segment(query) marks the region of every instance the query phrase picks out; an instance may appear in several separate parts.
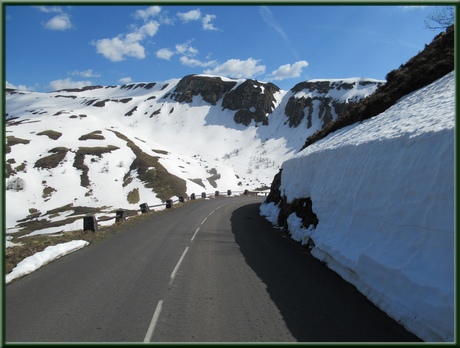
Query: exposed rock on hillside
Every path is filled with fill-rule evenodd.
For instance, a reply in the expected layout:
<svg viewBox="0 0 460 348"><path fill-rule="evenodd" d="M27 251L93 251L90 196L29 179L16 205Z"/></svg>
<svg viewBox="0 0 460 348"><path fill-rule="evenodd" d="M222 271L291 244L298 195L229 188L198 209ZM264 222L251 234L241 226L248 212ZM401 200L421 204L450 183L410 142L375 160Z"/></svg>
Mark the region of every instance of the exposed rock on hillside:
<svg viewBox="0 0 460 348"><path fill-rule="evenodd" d="M344 95L346 91L372 85L376 88L384 84L383 82L366 80L347 82L346 80L340 81L308 81L302 82L294 86L291 90L294 94L289 98L284 112L289 119L289 127L297 127L306 115L308 121L307 128L311 128L314 110L318 107L318 118L322 120L322 127L330 123L339 115L345 112L350 104L348 103L357 102L362 98L358 95L354 95L349 98L344 99L339 97Z"/></svg>
<svg viewBox="0 0 460 348"><path fill-rule="evenodd" d="M253 119L256 122L260 122L264 125L268 125L267 115L273 111L275 107L275 99L274 94L280 90L277 86L271 83L264 83L254 80L247 79L236 88L225 95L222 103L223 109L238 110L234 117L235 122L248 126Z"/></svg>
<svg viewBox="0 0 460 348"><path fill-rule="evenodd" d="M218 77L212 77L196 75L188 75L180 80L175 89L173 94L170 97L179 102L185 102L189 103L192 102L193 96L201 95L203 99L213 105L216 105L217 101L221 98L223 94L228 92L235 86L237 82L229 81L224 81Z"/></svg>

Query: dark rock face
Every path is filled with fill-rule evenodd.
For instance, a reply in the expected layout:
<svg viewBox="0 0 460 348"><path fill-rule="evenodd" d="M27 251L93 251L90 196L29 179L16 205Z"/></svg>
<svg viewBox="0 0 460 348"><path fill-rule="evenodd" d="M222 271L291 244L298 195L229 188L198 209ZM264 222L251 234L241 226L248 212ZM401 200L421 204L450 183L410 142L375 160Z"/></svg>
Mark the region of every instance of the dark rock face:
<svg viewBox="0 0 460 348"><path fill-rule="evenodd" d="M278 206L280 210L279 212L277 224L286 229L288 228L287 219L294 211L298 217L301 218L303 226L308 227L312 224L315 228L319 222L317 215L314 213L311 199L307 197L308 198L295 199L292 203L287 203L286 197L282 195L280 189L282 177L282 169L275 175L275 176L271 185L269 194L266 199L265 203L273 203Z"/></svg>
<svg viewBox="0 0 460 348"><path fill-rule="evenodd" d="M195 75L188 75L180 80L173 93L170 97L179 102L185 102L189 103L193 101L193 96L201 95L203 99L213 105L216 105L217 101L222 98L222 96L233 88L237 82L229 81L224 81L218 77L211 77Z"/></svg>
<svg viewBox="0 0 460 348"><path fill-rule="evenodd" d="M280 90L277 86L271 83L263 83L253 80L248 79L236 88L225 95L222 103L222 107L232 110L238 110L235 114L234 118L235 122L248 126L253 119L256 122L260 122L264 125L268 125L268 121L266 115L272 112L275 106L274 104L275 100L274 94Z"/></svg>
<svg viewBox="0 0 460 348"><path fill-rule="evenodd" d="M355 84L341 81L336 82L334 81L305 81L294 86L291 90L294 94L289 99L284 112L289 119L289 127L297 127L306 115L308 120L307 124L307 128L312 127L312 118L315 100L319 106L318 117L323 121L321 127L323 127L332 122L335 117L345 112L351 102L359 102L359 97L350 98L347 103L329 96L329 92L333 90L339 91L344 90L351 90ZM379 82L367 81L361 81L357 84L364 86L371 84L378 86L383 84ZM307 96L296 97L297 93L315 94L313 97Z"/></svg>

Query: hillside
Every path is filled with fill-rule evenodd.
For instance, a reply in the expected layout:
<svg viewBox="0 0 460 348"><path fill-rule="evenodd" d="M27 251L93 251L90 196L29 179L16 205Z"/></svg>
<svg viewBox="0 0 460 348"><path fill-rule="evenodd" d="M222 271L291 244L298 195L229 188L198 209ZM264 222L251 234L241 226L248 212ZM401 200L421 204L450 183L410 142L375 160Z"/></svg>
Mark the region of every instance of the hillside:
<svg viewBox="0 0 460 348"><path fill-rule="evenodd" d="M102 217L121 207L135 214L141 203L156 205L168 199L204 193L251 190L267 187L281 164L298 150L306 137L335 119L349 104L373 93L384 81L357 78L353 79L312 81L298 85L288 91L281 90L275 85L254 80L230 79L206 75L192 75L162 82L136 83L119 86L94 86L43 93L7 90L6 99L6 232L15 236L77 230L82 228L82 216L90 212Z"/></svg>

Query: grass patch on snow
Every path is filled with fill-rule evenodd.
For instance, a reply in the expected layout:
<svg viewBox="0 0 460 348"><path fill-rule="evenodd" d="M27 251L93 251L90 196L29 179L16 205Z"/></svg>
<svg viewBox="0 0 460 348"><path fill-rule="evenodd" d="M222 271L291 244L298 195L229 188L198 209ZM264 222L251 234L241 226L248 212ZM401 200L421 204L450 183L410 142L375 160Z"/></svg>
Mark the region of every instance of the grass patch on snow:
<svg viewBox="0 0 460 348"><path fill-rule="evenodd" d="M152 156L144 152L131 140L121 133L111 130L117 137L127 142L128 147L133 151L136 156L130 167L129 172L125 175L124 182L128 182L130 177L130 172L137 170L138 177L145 185L145 187L150 188L156 193L157 197L164 202L174 196L182 196L186 197L186 181L168 172L158 161L158 157Z"/></svg>

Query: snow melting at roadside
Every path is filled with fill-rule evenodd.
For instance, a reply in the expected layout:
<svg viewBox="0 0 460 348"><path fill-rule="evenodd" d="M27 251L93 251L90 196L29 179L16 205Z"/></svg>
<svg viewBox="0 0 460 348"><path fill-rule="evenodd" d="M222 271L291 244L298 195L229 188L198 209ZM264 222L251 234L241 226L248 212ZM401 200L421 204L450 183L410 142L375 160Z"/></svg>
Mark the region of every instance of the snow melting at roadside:
<svg viewBox="0 0 460 348"><path fill-rule="evenodd" d="M290 203L297 198L310 197L319 220L316 230L303 225L294 212L287 220L292 238L306 244L310 238L315 243L311 253L359 289L365 296L398 322L425 341L454 341L454 308L455 298L454 269L455 257L454 210L454 144L455 88L454 71L430 85L401 98L395 105L377 117L343 128L305 149L283 164L280 190ZM262 205L260 213L276 224L279 208L271 203Z"/></svg>
<svg viewBox="0 0 460 348"><path fill-rule="evenodd" d="M26 258L17 264L17 265L10 273L6 275L6 284L13 280L28 274L34 271L50 262L63 256L78 250L89 244L89 242L82 240L75 240L69 242L58 244L53 246L49 246L42 251L35 254L31 256Z"/></svg>

